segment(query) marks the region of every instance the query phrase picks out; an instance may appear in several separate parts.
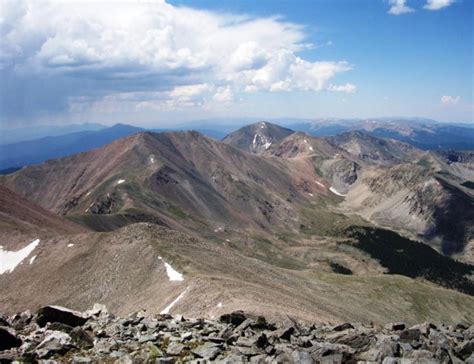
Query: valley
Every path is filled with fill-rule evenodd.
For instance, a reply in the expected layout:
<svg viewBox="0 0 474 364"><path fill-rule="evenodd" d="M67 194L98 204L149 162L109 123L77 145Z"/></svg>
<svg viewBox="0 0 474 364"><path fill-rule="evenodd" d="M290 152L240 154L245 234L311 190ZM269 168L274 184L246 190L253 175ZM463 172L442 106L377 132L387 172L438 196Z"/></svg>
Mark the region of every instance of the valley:
<svg viewBox="0 0 474 364"><path fill-rule="evenodd" d="M289 317L304 321L334 322L351 321L384 323L398 321L414 323L426 320L440 322L474 321L473 210L473 192L465 184L473 179L473 156L467 152L446 153L423 151L402 142L378 138L359 132L321 138L289 130L267 122L259 122L232 133L219 142L196 132L138 132L100 148L24 168L0 178L3 252L19 251L37 238L40 242L14 270L0 274L0 310L8 314L53 303L83 311L98 301L122 316L139 308L153 314L166 310L192 317L212 317L241 309L282 322ZM184 279L172 281L166 274L170 266Z"/></svg>

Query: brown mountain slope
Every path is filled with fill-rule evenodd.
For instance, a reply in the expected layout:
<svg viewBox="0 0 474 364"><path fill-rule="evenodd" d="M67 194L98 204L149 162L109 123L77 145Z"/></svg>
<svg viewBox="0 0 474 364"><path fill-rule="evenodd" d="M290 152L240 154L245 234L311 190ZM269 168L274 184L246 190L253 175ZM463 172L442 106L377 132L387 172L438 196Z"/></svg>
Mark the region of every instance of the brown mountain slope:
<svg viewBox="0 0 474 364"><path fill-rule="evenodd" d="M470 195L454 184L444 176L422 166L410 164L402 164L384 170L374 169L366 170L361 178L348 193L342 206L348 211L356 211L364 217L381 225L390 227L397 230L410 232L430 243L445 254L462 254L467 260L472 262L472 241L474 237L474 197Z"/></svg>
<svg viewBox="0 0 474 364"><path fill-rule="evenodd" d="M437 273L441 264L450 273L441 281L422 270L401 270L388 259L375 259L370 241L360 246L347 231L348 226L366 224L359 218L334 211L335 203L344 200L329 190L330 184L321 172L321 162L339 160L332 155L335 147L323 142L314 145L312 153L288 158L255 155L192 132L179 133L140 133L96 150L26 168L11 175L0 178L0 182L35 200L51 210L99 230L115 230L102 233L93 232L74 235L40 236L40 243L13 271L0 274L0 309L9 312L54 303L84 310L95 302L105 303L115 312L123 314L145 307L150 313L160 312L181 296L170 312L196 316L210 316L241 309L278 317L289 315L306 320L405 321L411 322L425 320L454 322L460 320L472 322L472 297L436 286L440 284L472 293L472 285L466 277L473 270L429 250L437 266L422 265ZM7 248L12 252L23 250L36 235L12 239ZM163 259L184 275L184 281L170 281ZM418 246L400 237L396 243L416 251ZM149 221L170 227L174 230L152 224L131 224L137 221ZM417 279L385 274L392 271ZM341 161L353 161L346 151ZM413 264L419 266L419 256Z"/></svg>
<svg viewBox="0 0 474 364"><path fill-rule="evenodd" d="M474 209L472 189L469 188L469 181L474 179L474 159L470 152L425 152L402 142L370 136L361 132L350 132L331 137L315 138L303 133L293 133L271 147L263 154L284 159L291 165L299 165L306 164L306 168L315 170L324 188L330 188L331 192L340 196L341 205L343 213L356 213L373 222L411 235L423 240L448 255L455 255L472 263L474 240Z"/></svg>
<svg viewBox="0 0 474 364"><path fill-rule="evenodd" d="M0 186L0 236L6 236L6 234L31 234L36 235L40 233L73 234L84 232L87 230L82 227L58 216L31 202L22 197L3 186Z"/></svg>
<svg viewBox="0 0 474 364"><path fill-rule="evenodd" d="M336 146L361 161L365 161L374 164L387 166L388 165L398 164L402 162L416 162L423 153L422 151L408 144L394 140L374 137L362 132L356 131L341 134L331 137L326 137L325 140L330 144Z"/></svg>
<svg viewBox="0 0 474 364"><path fill-rule="evenodd" d="M396 275L349 276L310 269L286 269L249 257L230 245L213 243L150 224L134 224L110 233L97 233L42 240L34 252L37 256L33 263L20 265L11 273L0 274L0 311L9 313L26 309L34 309L47 303L62 305L83 311L95 302L106 304L114 313L125 314L138 309L146 309L148 314L160 313L170 305L169 312L194 317L210 317L240 309L282 320L290 317L307 321L339 322L348 320L383 323L400 320L411 323L427 320L434 322L474 322L473 311L474 299L466 295ZM164 262L171 264L172 268L183 274L183 281L170 281Z"/></svg>
<svg viewBox="0 0 474 364"><path fill-rule="evenodd" d="M177 133L141 133L115 142L103 148L25 168L13 174L0 178L1 183L48 209L59 214L67 215L86 224L93 224L101 230L108 230L131 222L144 221L157 222L174 228L212 231L225 228L274 231L275 229L296 230L299 225L298 208L309 201L313 192L325 193L317 183L317 177L314 170L308 170L305 165L292 164L291 168L284 159L258 157L205 137L195 132Z"/></svg>

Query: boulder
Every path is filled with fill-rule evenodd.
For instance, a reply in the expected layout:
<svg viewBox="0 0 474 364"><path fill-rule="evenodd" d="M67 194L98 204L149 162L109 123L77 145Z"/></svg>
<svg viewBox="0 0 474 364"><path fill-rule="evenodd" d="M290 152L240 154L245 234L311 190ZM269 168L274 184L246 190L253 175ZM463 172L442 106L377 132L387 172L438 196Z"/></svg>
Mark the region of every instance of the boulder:
<svg viewBox="0 0 474 364"><path fill-rule="evenodd" d="M354 326L350 323L344 323L339 325L338 325L332 328L334 329L331 330L336 331L342 331L350 329L354 329Z"/></svg>
<svg viewBox="0 0 474 364"><path fill-rule="evenodd" d="M47 335L43 341L37 346L35 350L37 353L39 358L43 359L51 357L53 355L58 354L62 355L69 351L71 347L71 337L67 334L60 331L50 331Z"/></svg>
<svg viewBox="0 0 474 364"><path fill-rule="evenodd" d="M13 330L8 329L5 327L0 327L0 351L7 350L12 348L21 346L22 344L22 340L18 338Z"/></svg>
<svg viewBox="0 0 474 364"><path fill-rule="evenodd" d="M221 347L219 345L212 343L207 343L203 345L196 348L192 350L192 353L199 358L201 358L207 360L213 360L219 355L221 351Z"/></svg>
<svg viewBox="0 0 474 364"><path fill-rule="evenodd" d="M79 327L75 327L77 328L72 329L70 333L71 339L75 346L82 349L89 349L93 347L94 346L94 342L93 338L90 333L83 329Z"/></svg>
<svg viewBox="0 0 474 364"><path fill-rule="evenodd" d="M222 315L220 318L220 321L226 323L231 324L235 326L237 326L244 322L247 318L243 312L244 311L236 311L231 313Z"/></svg>
<svg viewBox="0 0 474 364"><path fill-rule="evenodd" d="M49 322L56 322L71 326L71 327L82 326L88 319L83 317L80 313L58 306L46 306L38 310L36 322L40 327L44 327Z"/></svg>

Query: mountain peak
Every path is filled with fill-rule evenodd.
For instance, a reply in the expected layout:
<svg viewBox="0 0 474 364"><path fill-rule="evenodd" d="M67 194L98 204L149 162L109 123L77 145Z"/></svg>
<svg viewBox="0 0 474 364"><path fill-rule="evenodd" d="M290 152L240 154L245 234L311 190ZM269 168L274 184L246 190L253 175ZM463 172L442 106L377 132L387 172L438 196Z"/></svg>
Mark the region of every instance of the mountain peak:
<svg viewBox="0 0 474 364"><path fill-rule="evenodd" d="M255 154L262 154L274 144L282 140L288 136L294 133L294 131L266 121L262 121L245 126L231 133L224 138L223 141L228 144Z"/></svg>

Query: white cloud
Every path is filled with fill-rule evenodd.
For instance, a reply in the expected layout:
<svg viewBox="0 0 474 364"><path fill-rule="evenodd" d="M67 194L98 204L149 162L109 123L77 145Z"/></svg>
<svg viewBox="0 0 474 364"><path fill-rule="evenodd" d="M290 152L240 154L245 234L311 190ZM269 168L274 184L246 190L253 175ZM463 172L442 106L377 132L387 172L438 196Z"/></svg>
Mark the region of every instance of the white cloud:
<svg viewBox="0 0 474 364"><path fill-rule="evenodd" d="M424 9L435 11L449 6L455 2L455 0L426 0L426 4L424 5Z"/></svg>
<svg viewBox="0 0 474 364"><path fill-rule="evenodd" d="M441 103L445 105L456 105L458 104L460 100L460 96L452 96L446 95L441 97Z"/></svg>
<svg viewBox="0 0 474 364"><path fill-rule="evenodd" d="M0 69L17 83L34 81L41 86L47 80L52 103L62 99L71 111L83 110L89 104L101 110L123 109L125 104L131 107L200 107L209 100L230 102L241 92L262 92L317 91L352 86L332 86L331 81L338 75L353 68L345 61L310 61L299 57L298 52L313 45L305 43L305 35L301 26L283 21L279 18L255 18L233 14L225 14L182 7L175 7L163 1L69 1L3 0L0 5ZM23 88L32 92L33 88L26 83ZM44 111L51 105L40 105ZM121 101L124 105L111 105ZM13 104L3 99L5 105Z"/></svg>
<svg viewBox="0 0 474 364"><path fill-rule="evenodd" d="M331 91L341 92L350 93L354 93L356 90L356 86L352 84L348 83L344 84L346 85L330 85L328 89Z"/></svg>
<svg viewBox="0 0 474 364"><path fill-rule="evenodd" d="M388 1L391 6L388 12L390 14L395 15L399 15L412 12L414 11L414 9L406 5L406 0L388 0Z"/></svg>
<svg viewBox="0 0 474 364"><path fill-rule="evenodd" d="M228 86L226 87L222 87L217 90L213 97L213 100L219 102L228 102L233 101L234 97L233 93L230 87Z"/></svg>

